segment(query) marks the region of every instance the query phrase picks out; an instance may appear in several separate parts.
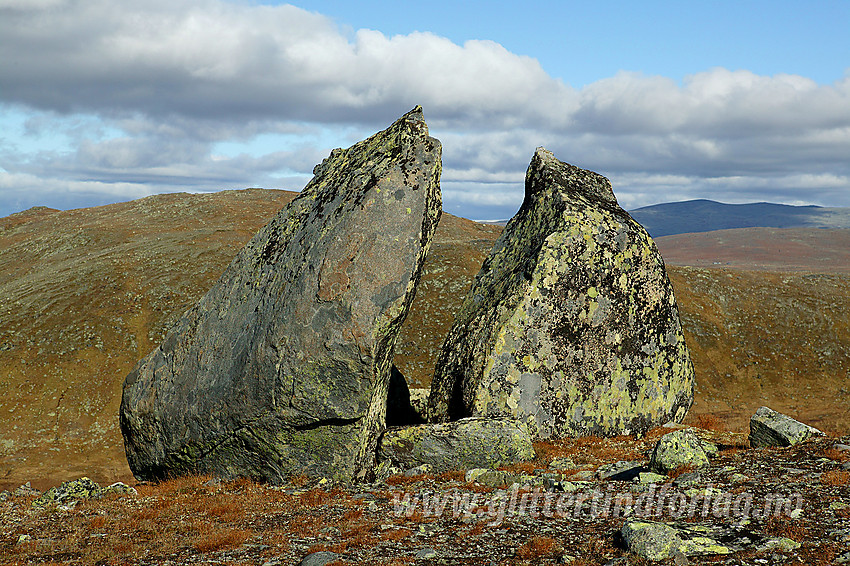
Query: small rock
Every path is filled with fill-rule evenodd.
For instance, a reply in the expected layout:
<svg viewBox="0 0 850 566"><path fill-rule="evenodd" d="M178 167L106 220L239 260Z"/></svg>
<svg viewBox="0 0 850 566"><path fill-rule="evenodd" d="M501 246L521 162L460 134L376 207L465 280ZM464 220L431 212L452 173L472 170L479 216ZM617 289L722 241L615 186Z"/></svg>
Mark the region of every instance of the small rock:
<svg viewBox="0 0 850 566"><path fill-rule="evenodd" d="M323 566L338 559L339 555L333 552L327 551L318 551L310 554L304 557L299 564L299 566Z"/></svg>
<svg viewBox="0 0 850 566"><path fill-rule="evenodd" d="M127 485L122 482L116 482L102 489L99 495L115 494L124 495L139 495L136 489Z"/></svg>
<svg viewBox="0 0 850 566"><path fill-rule="evenodd" d="M437 557L437 552L433 548L427 547L417 551L414 555L414 558L419 559L428 559Z"/></svg>
<svg viewBox="0 0 850 566"><path fill-rule="evenodd" d="M850 563L850 552L847 552L834 560L835 565L836 564L846 564Z"/></svg>
<svg viewBox="0 0 850 566"><path fill-rule="evenodd" d="M550 468L558 470L572 470L580 467L574 463L572 459L568 458L562 458L554 458L550 463Z"/></svg>
<svg viewBox="0 0 850 566"><path fill-rule="evenodd" d="M850 461L846 461L848 462L844 462L841 467L845 470L850 470Z"/></svg>
<svg viewBox="0 0 850 566"><path fill-rule="evenodd" d="M32 540L31 536L27 534L21 534L17 539L16 544L18 545L23 544Z"/></svg>
<svg viewBox="0 0 850 566"><path fill-rule="evenodd" d="M638 476L637 480L639 484L644 484L663 483L667 480L667 476L659 474L652 472L641 472Z"/></svg>
<svg viewBox="0 0 850 566"><path fill-rule="evenodd" d="M659 473L666 474L675 469L685 466L692 466L696 468L701 468L709 466L709 455L717 452L716 446L701 439L689 430L680 430L663 435L659 440L652 452L649 466L651 470Z"/></svg>
<svg viewBox="0 0 850 566"><path fill-rule="evenodd" d="M850 445L840 443L836 443L833 447L837 450L850 452Z"/></svg>
<svg viewBox="0 0 850 566"><path fill-rule="evenodd" d="M734 484L747 482L750 478L747 476L743 474L739 473L734 473L730 478L730 482Z"/></svg>
<svg viewBox="0 0 850 566"><path fill-rule="evenodd" d="M625 544L629 551L643 558L656 561L665 560L673 557L674 552L684 543L679 537L676 530L662 523L635 521L627 521L621 529L621 535Z"/></svg>
<svg viewBox="0 0 850 566"><path fill-rule="evenodd" d="M849 508L850 508L850 504L844 502L838 501L834 501L830 503L829 508L831 510L843 510Z"/></svg>
<svg viewBox="0 0 850 566"><path fill-rule="evenodd" d="M750 419L750 432L749 439L751 447L755 448L771 446L777 446L786 447L796 444L814 436L824 436L823 432L819 430L773 410L767 407L760 407Z"/></svg>
<svg viewBox="0 0 850 566"><path fill-rule="evenodd" d="M404 473L404 477L409 477L420 476L431 472L431 466L428 464L423 464L421 465L407 469Z"/></svg>
<svg viewBox="0 0 850 566"><path fill-rule="evenodd" d="M582 481L586 481L595 479L596 472L592 470L580 470L572 475L572 479Z"/></svg>
<svg viewBox="0 0 850 566"><path fill-rule="evenodd" d="M777 551L787 553L789 553L800 548L801 544L791 539L784 537L774 538L769 539L757 547L758 552Z"/></svg>
<svg viewBox="0 0 850 566"><path fill-rule="evenodd" d="M691 487L700 483L701 479L701 474L697 471L689 472L682 474L676 478L673 482L675 486L682 488Z"/></svg>
<svg viewBox="0 0 850 566"><path fill-rule="evenodd" d="M95 498L100 496L103 490L98 484L87 477L84 477L77 480L63 482L58 488L56 487L50 489L34 501L31 505L36 508L43 508L52 505L66 505L73 506L79 500Z"/></svg>

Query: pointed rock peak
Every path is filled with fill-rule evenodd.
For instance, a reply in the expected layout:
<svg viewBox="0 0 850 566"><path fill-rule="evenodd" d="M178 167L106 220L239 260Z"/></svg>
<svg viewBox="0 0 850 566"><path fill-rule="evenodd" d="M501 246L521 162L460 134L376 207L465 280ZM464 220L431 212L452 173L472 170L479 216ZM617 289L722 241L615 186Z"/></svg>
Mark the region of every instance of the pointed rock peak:
<svg viewBox="0 0 850 566"><path fill-rule="evenodd" d="M423 110L421 105L417 105L411 110L402 116L396 123L403 122L412 125L423 132L426 135L428 135L428 128L423 115Z"/></svg>
<svg viewBox="0 0 850 566"><path fill-rule="evenodd" d="M553 153L542 147L538 147L533 156L526 173L525 192L527 198L544 190L550 190L553 184L563 193L578 193L590 199L602 201L609 204L618 205L610 181L605 177L592 171L582 169L561 161L556 158Z"/></svg>

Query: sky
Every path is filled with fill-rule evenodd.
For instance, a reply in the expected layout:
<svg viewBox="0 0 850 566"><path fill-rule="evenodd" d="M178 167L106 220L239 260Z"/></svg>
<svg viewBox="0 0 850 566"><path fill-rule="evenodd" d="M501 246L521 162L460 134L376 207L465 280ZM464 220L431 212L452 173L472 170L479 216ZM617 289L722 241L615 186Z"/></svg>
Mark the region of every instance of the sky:
<svg viewBox="0 0 850 566"><path fill-rule="evenodd" d="M299 190L311 179L313 169L334 147L347 147L381 129L420 103L432 135L443 141L443 210L472 219L507 219L522 203L524 172L536 147L545 146L561 160L608 176L621 205L628 210L657 203L704 198L730 203L762 202L850 207L850 3L845 0L664 2L660 1L406 2L195 0L0 0L0 217L38 205L66 209L117 202L165 192L206 192L253 187Z"/></svg>

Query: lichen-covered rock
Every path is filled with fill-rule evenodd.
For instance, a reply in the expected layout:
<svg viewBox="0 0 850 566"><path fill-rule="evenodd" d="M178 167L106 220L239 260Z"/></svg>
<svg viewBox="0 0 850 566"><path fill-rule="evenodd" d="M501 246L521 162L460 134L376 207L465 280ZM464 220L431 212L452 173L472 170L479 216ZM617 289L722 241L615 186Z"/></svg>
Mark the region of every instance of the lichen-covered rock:
<svg viewBox="0 0 850 566"><path fill-rule="evenodd" d="M806 440L814 436L824 436L823 432L819 430L773 410L767 407L760 407L750 419L750 432L749 439L750 445L754 448L772 446L786 447Z"/></svg>
<svg viewBox="0 0 850 566"><path fill-rule="evenodd" d="M559 162L551 153L539 147L527 171L524 204L505 229L475 279L440 353L429 399L429 419L439 422L468 416L503 415L526 420L540 439L593 434L612 435L640 432L660 424L683 419L693 400L693 368L681 329L676 302L660 254L647 232L619 206L606 177Z"/></svg>
<svg viewBox="0 0 850 566"><path fill-rule="evenodd" d="M525 425L514 420L501 418L468 418L449 423L429 424L389 429L381 436L378 455L379 460L387 460L403 470L427 464L436 472L448 470L476 468L492 468L532 460L535 456L531 438Z"/></svg>
<svg viewBox="0 0 850 566"><path fill-rule="evenodd" d="M755 538L751 534L732 527L695 525L674 523L668 524L651 521L629 520L624 523L620 533L624 544L628 550L643 558L655 561L670 559L679 556L683 557L718 555L727 555L741 550L754 542Z"/></svg>
<svg viewBox="0 0 850 566"><path fill-rule="evenodd" d="M139 479L154 479L190 472L212 473L226 477L247 476L278 484L296 473L344 481L365 475L373 468L377 438L384 426L388 386L396 337L410 305L441 210L439 179L441 169L440 142L430 137L419 106L385 130L345 150L336 148L316 169L306 188L243 248L211 290L180 321L164 342L134 368L124 382L120 421L129 465Z"/></svg>
<svg viewBox="0 0 850 566"><path fill-rule="evenodd" d="M666 434L660 438L652 451L649 466L651 470L661 474L666 474L675 469L687 466L691 466L695 468L702 468L709 465L709 458L717 455L717 447L712 444L701 439L695 434L689 430L680 430Z"/></svg>
<svg viewBox="0 0 850 566"><path fill-rule="evenodd" d="M83 477L79 479L63 482L60 486L51 488L33 501L32 506L36 508L43 508L56 505L69 505L81 500L99 498L110 494L125 495L136 495L136 490L118 481L105 488L102 487L88 477Z"/></svg>

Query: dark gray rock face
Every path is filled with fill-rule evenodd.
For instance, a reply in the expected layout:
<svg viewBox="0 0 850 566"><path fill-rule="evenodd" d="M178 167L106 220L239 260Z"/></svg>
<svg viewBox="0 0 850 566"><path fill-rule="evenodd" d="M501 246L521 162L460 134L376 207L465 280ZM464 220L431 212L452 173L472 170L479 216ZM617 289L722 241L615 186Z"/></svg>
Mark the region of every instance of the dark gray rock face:
<svg viewBox="0 0 850 566"><path fill-rule="evenodd" d="M640 432L660 424L683 419L693 400L693 369L680 324L676 302L660 254L645 230L619 207L607 178L560 162L549 152L539 147L527 171L524 204L505 229L475 279L446 340L437 363L429 403L429 419L439 421L469 416L508 416L525 420L540 439L592 434L613 435Z"/></svg>
<svg viewBox="0 0 850 566"><path fill-rule="evenodd" d="M771 446L787 447L806 440L814 436L821 436L825 434L819 430L773 410L767 407L760 407L750 419L750 432L749 439L751 447L755 448Z"/></svg>
<svg viewBox="0 0 850 566"><path fill-rule="evenodd" d="M441 212L440 190L441 148L439 141L430 137L419 106L385 130L345 150L338 149L314 169L314 176L305 189L243 248L220 279L156 350L139 362L125 380L119 417L129 464L138 479L153 479L190 472L252 477L276 484L297 473L346 480L367 475L373 466L378 435L383 430L395 339L413 298L422 266Z"/></svg>
<svg viewBox="0 0 850 566"><path fill-rule="evenodd" d="M535 457L531 436L524 424L511 419L487 418L469 418L449 423L428 424L388 429L381 437L378 455L380 460L389 462L394 466L407 469L425 465L430 471L439 472L447 470L502 466L531 460Z"/></svg>

